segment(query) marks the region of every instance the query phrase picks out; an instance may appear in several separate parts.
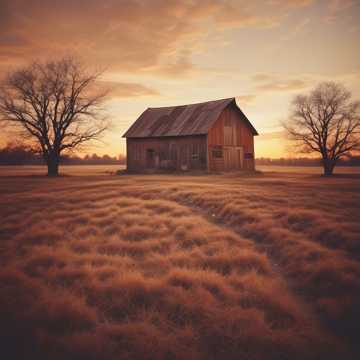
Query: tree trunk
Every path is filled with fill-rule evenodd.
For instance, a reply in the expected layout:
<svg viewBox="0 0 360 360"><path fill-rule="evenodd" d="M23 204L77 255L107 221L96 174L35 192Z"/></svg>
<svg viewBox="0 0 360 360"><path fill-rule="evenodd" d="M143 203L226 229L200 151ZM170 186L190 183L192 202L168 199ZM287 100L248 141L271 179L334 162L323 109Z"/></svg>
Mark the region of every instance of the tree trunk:
<svg viewBox="0 0 360 360"><path fill-rule="evenodd" d="M335 166L335 161L332 159L323 159L324 175L325 176L331 176L333 175L333 171Z"/></svg>
<svg viewBox="0 0 360 360"><path fill-rule="evenodd" d="M58 176L59 160L57 157L53 156L49 158L47 161L48 171L48 176Z"/></svg>

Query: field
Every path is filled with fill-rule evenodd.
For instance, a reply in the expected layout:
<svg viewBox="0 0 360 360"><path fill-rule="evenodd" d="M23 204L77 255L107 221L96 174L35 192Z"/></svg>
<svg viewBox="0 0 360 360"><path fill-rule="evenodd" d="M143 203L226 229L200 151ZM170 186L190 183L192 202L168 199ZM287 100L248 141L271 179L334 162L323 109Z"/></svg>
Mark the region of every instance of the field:
<svg viewBox="0 0 360 360"><path fill-rule="evenodd" d="M117 168L111 167L70 167L62 169L69 175L51 179L41 176L43 168L0 168L0 351L3 359L232 359L360 359L359 337L360 329L360 174L339 175L330 179L302 171L266 172L249 175L236 173L224 175L111 175Z"/></svg>

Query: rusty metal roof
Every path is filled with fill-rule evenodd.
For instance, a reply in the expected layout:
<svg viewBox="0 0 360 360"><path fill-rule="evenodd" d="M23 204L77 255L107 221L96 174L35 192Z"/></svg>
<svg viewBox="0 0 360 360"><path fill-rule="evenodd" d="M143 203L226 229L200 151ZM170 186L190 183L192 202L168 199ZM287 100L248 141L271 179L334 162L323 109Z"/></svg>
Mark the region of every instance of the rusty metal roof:
<svg viewBox="0 0 360 360"><path fill-rule="evenodd" d="M241 117L248 123L254 135L258 133L236 104L235 98L229 98L220 100L184 105L168 107L150 108L146 109L127 131L123 136L127 138L141 138L154 137L177 136L200 135L207 134L211 127L219 117L221 113L228 105L233 104L240 112Z"/></svg>

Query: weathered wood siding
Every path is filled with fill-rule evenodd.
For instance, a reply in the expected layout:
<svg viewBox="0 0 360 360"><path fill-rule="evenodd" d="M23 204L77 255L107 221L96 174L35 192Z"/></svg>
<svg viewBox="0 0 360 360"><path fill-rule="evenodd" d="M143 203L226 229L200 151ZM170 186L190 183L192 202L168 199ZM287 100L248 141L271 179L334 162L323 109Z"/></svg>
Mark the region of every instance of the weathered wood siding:
<svg viewBox="0 0 360 360"><path fill-rule="evenodd" d="M206 170L207 166L207 159L206 134L199 136L168 137L156 138L127 138L127 169L132 172L159 170Z"/></svg>
<svg viewBox="0 0 360 360"><path fill-rule="evenodd" d="M254 146L253 135L250 128L242 118L236 108L230 105L224 109L219 118L208 132L207 140L208 144L208 167L210 171L227 171L240 169L251 170L255 169L254 154Z"/></svg>

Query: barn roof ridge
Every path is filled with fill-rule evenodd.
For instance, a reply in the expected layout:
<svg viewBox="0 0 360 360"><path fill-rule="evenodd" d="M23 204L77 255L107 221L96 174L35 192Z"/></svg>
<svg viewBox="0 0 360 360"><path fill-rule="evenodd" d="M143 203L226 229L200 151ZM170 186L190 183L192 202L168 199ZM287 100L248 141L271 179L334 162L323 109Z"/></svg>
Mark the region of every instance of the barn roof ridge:
<svg viewBox="0 0 360 360"><path fill-rule="evenodd" d="M232 102L230 101L235 101L235 97L229 97L231 98L226 98L214 100L210 100L193 103L186 104L182 104L169 106L149 107L145 110L152 109L160 109L171 108L189 106L200 105L202 104L218 102L223 101L227 101Z"/></svg>
<svg viewBox="0 0 360 360"><path fill-rule="evenodd" d="M239 111L240 115L250 128L254 135L257 135L257 132L245 115L241 110L236 103L235 97L190 104L160 107L151 107L147 108L123 135L123 137L130 138L149 138L177 136L206 135L210 129L219 117L223 110L229 105L233 103Z"/></svg>

